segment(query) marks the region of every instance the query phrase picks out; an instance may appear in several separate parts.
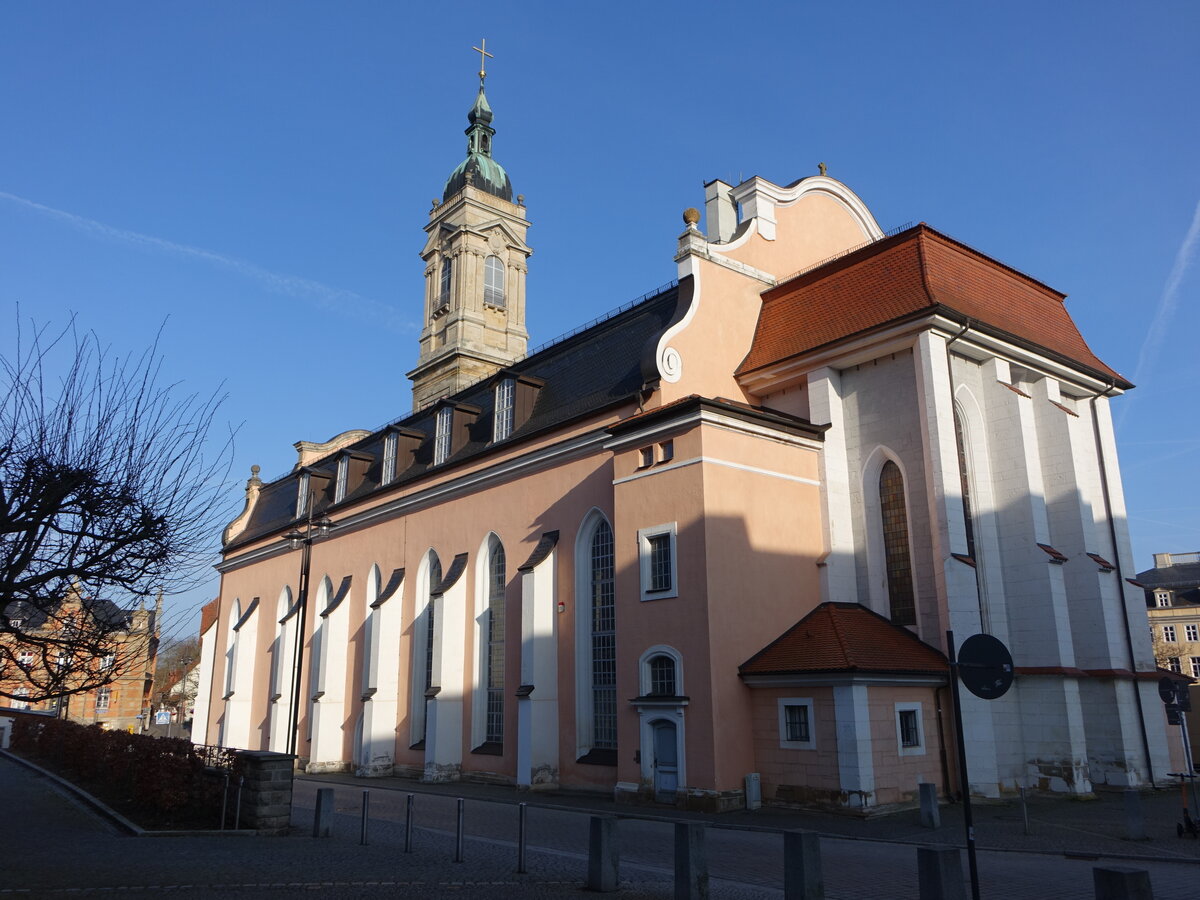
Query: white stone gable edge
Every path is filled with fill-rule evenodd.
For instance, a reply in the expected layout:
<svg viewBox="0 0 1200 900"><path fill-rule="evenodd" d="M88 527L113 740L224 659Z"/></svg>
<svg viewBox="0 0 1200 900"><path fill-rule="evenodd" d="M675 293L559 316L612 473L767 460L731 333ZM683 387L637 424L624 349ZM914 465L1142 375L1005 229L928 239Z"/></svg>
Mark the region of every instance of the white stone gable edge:
<svg viewBox="0 0 1200 900"><path fill-rule="evenodd" d="M973 330L963 333L961 324L936 312L924 317L885 328L836 345L822 348L736 377L738 383L754 396L765 396L800 381L810 372L823 367L842 370L870 362L888 354L913 348L919 333L930 330L947 339L961 335L954 345L956 355L979 361L994 357L1056 379L1065 386L1074 386L1078 397L1088 397L1107 390L1112 397L1124 392L1107 380L1101 379L1082 370L989 334Z"/></svg>

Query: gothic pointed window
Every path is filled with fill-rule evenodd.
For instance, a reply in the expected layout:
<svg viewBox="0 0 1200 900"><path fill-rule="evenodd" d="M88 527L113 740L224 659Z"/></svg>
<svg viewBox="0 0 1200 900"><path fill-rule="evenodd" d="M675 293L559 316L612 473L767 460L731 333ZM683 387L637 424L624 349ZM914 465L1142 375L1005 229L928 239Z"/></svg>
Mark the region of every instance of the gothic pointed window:
<svg viewBox="0 0 1200 900"><path fill-rule="evenodd" d="M915 598L903 476L895 462L888 460L881 470L879 488L883 539L891 620L900 625L916 625Z"/></svg>
<svg viewBox="0 0 1200 900"><path fill-rule="evenodd" d="M972 512L966 450L961 420L956 408L953 416L955 432L964 520L967 555L976 560L974 528Z"/></svg>
<svg viewBox="0 0 1200 900"><path fill-rule="evenodd" d="M591 584L591 671L593 725L592 744L595 749L616 749L616 681L614 543L612 530L606 521L601 520L592 535L590 564Z"/></svg>
<svg viewBox="0 0 1200 900"><path fill-rule="evenodd" d="M502 544L493 536L488 570L487 641L487 672L486 741L502 743L504 735L504 678L506 558Z"/></svg>
<svg viewBox="0 0 1200 900"><path fill-rule="evenodd" d="M491 255L485 260L484 304L496 307L505 307L505 282L504 267L500 259L496 255Z"/></svg>

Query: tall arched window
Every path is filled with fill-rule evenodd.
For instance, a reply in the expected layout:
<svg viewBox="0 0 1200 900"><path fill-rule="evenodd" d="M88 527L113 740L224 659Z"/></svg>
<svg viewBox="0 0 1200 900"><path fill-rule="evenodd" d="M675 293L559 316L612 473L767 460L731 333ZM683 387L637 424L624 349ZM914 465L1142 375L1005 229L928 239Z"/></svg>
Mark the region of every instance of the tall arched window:
<svg viewBox="0 0 1200 900"><path fill-rule="evenodd" d="M486 684L487 697L485 741L503 743L504 732L505 606L506 568L505 550L499 540L494 537L491 542L488 576Z"/></svg>
<svg viewBox="0 0 1200 900"><path fill-rule="evenodd" d="M976 560L974 528L971 506L971 501L966 451L962 424L958 409L955 407L953 416L960 480L963 509L967 555Z"/></svg>
<svg viewBox="0 0 1200 900"><path fill-rule="evenodd" d="M437 554L431 549L428 554L425 576L418 589L424 593L425 605L419 616L418 623L417 646L421 649L414 656L414 688L413 707L415 718L413 731L415 744L423 742L426 736L428 691L434 684L435 649L437 640L437 601L440 596L434 593L442 579L442 568Z"/></svg>
<svg viewBox="0 0 1200 900"><path fill-rule="evenodd" d="M503 264L497 256L492 255L487 257L485 261L484 298L485 304L500 307L505 306L505 277Z"/></svg>
<svg viewBox="0 0 1200 900"><path fill-rule="evenodd" d="M447 257L442 260L440 271L440 281L438 299L440 305L448 304L450 300L451 290L452 270L453 266L451 257Z"/></svg>
<svg viewBox="0 0 1200 900"><path fill-rule="evenodd" d="M649 696L673 697L677 694L676 671L674 659L664 654L653 656L649 661Z"/></svg>
<svg viewBox="0 0 1200 900"><path fill-rule="evenodd" d="M606 521L600 520L592 536L590 559L591 613L591 681L592 703L592 746L597 749L616 749L616 674L614 544L612 530Z"/></svg>
<svg viewBox="0 0 1200 900"><path fill-rule="evenodd" d="M882 467L879 483L881 518L891 619L898 625L916 625L915 600L903 476L895 462L889 459Z"/></svg>

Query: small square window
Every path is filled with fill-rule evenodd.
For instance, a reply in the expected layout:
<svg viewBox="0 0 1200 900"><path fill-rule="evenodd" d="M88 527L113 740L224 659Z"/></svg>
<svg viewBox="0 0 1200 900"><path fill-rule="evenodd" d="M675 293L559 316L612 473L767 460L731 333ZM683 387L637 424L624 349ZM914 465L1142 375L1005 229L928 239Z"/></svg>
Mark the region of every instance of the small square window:
<svg viewBox="0 0 1200 900"><path fill-rule="evenodd" d="M1185 627L1185 639L1191 642L1200 641L1200 627L1196 624L1187 624Z"/></svg>
<svg viewBox="0 0 1200 900"><path fill-rule="evenodd" d="M1169 670L1175 673L1181 673L1182 671L1181 661L1179 657L1172 657L1168 659L1168 666Z"/></svg>
<svg viewBox="0 0 1200 900"><path fill-rule="evenodd" d="M654 447L644 447L639 450L639 468L645 468L654 464Z"/></svg>
<svg viewBox="0 0 1200 900"><path fill-rule="evenodd" d="M674 453L673 440L667 440L659 444L659 460L664 463L671 461L674 457Z"/></svg>
<svg viewBox="0 0 1200 900"><path fill-rule="evenodd" d="M1170 597L1170 593L1166 591L1159 591L1155 593L1156 604L1159 608L1171 606Z"/></svg>
<svg viewBox="0 0 1200 900"><path fill-rule="evenodd" d="M109 709L111 698L111 689L105 687L98 690L96 697L96 711L104 711Z"/></svg>
<svg viewBox="0 0 1200 900"><path fill-rule="evenodd" d="M783 698L778 701L778 710L780 737L780 747L786 749L815 749L813 700L809 698Z"/></svg>
<svg viewBox="0 0 1200 900"><path fill-rule="evenodd" d="M922 706L918 703L904 703L895 705L896 715L897 735L899 754L903 756L908 755L923 755L925 751L922 717Z"/></svg>
<svg viewBox="0 0 1200 900"><path fill-rule="evenodd" d="M33 652L29 650L21 650L17 657L17 661L20 666L27 669L33 666L35 658L35 656Z"/></svg>
<svg viewBox="0 0 1200 900"><path fill-rule="evenodd" d="M1176 633L1176 629L1174 625L1164 625L1162 628L1162 633L1163 641L1166 642L1173 643L1177 641Z"/></svg>
<svg viewBox="0 0 1200 900"><path fill-rule="evenodd" d="M101 667L104 669L111 669L115 663L115 655L110 653L103 656L101 660Z"/></svg>
<svg viewBox="0 0 1200 900"><path fill-rule="evenodd" d="M660 526L639 531L639 556L643 600L664 598L677 596L676 532L674 523Z"/></svg>
<svg viewBox="0 0 1200 900"><path fill-rule="evenodd" d="M1193 678L1200 678L1200 657L1191 657L1190 663L1191 665L1191 673Z"/></svg>

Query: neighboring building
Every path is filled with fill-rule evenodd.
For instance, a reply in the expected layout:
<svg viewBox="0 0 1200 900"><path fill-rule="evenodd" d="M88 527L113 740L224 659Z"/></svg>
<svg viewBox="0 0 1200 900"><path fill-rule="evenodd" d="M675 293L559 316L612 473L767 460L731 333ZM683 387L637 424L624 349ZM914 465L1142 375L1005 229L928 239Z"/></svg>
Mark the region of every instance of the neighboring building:
<svg viewBox="0 0 1200 900"><path fill-rule="evenodd" d="M1145 591L1146 606L1161 666L1175 672L1200 679L1200 552L1154 554L1155 567L1139 573L1135 578Z"/></svg>
<svg viewBox="0 0 1200 900"><path fill-rule="evenodd" d="M161 618L161 595L153 611L142 608L124 611L108 600L85 601L73 593L49 616L24 603L12 603L6 611L10 620L17 619L22 629L31 634L61 632L75 628L81 635L77 648L69 653L54 651L48 659L40 647L15 643L11 654L17 665L7 666L0 675L0 688L32 699L10 701L17 708L48 711L77 722L136 731L143 730L144 715L148 713L158 644L158 623ZM45 698L48 673L62 671L61 682L67 693ZM102 653L89 650L95 634L101 634ZM94 684L105 683L85 690L75 689L82 683ZM101 622L98 628L85 622L88 617Z"/></svg>
<svg viewBox="0 0 1200 900"><path fill-rule="evenodd" d="M1161 667L1200 680L1200 552L1154 554L1154 567L1137 574L1136 580L1145 590L1146 605L1155 652ZM1186 714L1187 728L1190 740L1193 764L1200 764L1200 683L1190 686L1193 711Z"/></svg>
<svg viewBox="0 0 1200 900"><path fill-rule="evenodd" d="M1002 700L964 699L973 792L992 797L1026 785L1081 795L1097 784L1140 785L1170 769L1142 602L1124 582L1132 566L1109 402L1131 385L1092 354L1054 290L924 225L885 235L856 194L823 172L782 187L762 179L706 185L705 220L690 208L675 258L679 279L584 329L525 357L526 210L491 153L492 115L481 89L470 117L468 157L450 176L426 226L424 323L413 381L415 412L378 431L351 430L324 443L298 442L294 471L266 484L253 471L243 512L225 530L219 611L204 630L197 741L287 751L292 735L307 769L495 780L533 788L565 786L723 810L742 803L744 776L760 772L766 800L868 809L911 801L923 780L954 790L944 634L993 633L1013 649L1016 685ZM297 553L299 533L328 516L335 528ZM302 666L298 724L290 725L297 663ZM311 550L311 588L302 604L301 569Z"/></svg>

